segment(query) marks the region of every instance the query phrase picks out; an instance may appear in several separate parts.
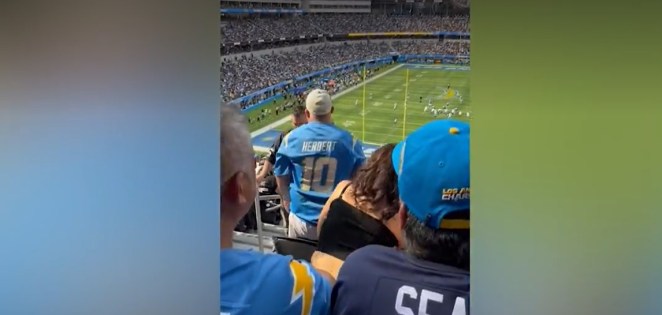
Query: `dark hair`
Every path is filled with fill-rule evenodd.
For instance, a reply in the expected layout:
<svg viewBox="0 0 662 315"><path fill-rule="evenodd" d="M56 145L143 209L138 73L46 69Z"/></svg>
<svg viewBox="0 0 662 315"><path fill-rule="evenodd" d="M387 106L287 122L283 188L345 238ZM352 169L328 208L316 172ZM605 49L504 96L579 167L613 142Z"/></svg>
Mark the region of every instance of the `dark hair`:
<svg viewBox="0 0 662 315"><path fill-rule="evenodd" d="M433 229L429 227L410 214L407 219L403 231L403 236L406 244L405 249L407 253L419 259L444 264L469 271L470 267L470 230L466 229L459 230L443 229ZM451 219L469 219L469 211L459 211L447 215L446 218Z"/></svg>
<svg viewBox="0 0 662 315"><path fill-rule="evenodd" d="M305 107L301 105L295 105L292 109L292 114L296 117L298 117L304 114L305 114Z"/></svg>
<svg viewBox="0 0 662 315"><path fill-rule="evenodd" d="M358 171L352 180L353 193L357 204L368 203L375 205L384 202L387 206L381 209L373 209L383 222L393 217L399 211L399 198L397 184L397 176L393 167L391 157L395 144L386 144L375 151L364 165Z"/></svg>

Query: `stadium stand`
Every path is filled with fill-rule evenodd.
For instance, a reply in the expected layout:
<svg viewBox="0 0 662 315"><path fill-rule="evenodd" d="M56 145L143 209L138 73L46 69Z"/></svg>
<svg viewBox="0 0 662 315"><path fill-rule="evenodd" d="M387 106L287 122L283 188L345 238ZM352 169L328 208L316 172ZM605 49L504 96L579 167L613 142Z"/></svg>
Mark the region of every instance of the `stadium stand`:
<svg viewBox="0 0 662 315"><path fill-rule="evenodd" d="M311 72L338 64L385 55L389 53L390 47L383 43L356 43L344 45L325 45L310 47L304 50L295 50L259 56L244 56L235 60L230 59L223 61L221 70L223 74L222 81L222 91L232 99L249 93Z"/></svg>
<svg viewBox="0 0 662 315"><path fill-rule="evenodd" d="M243 181L235 175L244 169L233 166L250 160L251 148L247 127L273 131L272 121L287 118L291 109L304 104L309 91L320 88L332 95L356 86L383 72L419 70L416 85L427 79L444 86L438 91L440 100L454 92L449 81L425 78L421 72L455 63L448 67L468 68L470 51L468 0L433 1L351 0L334 1L322 0L223 0L221 4L221 90L223 102L222 167L222 185L221 314L440 314L469 314L469 241L468 124L451 120L435 120L444 124L417 129L399 144L376 145L372 155L353 177L338 178L325 196L315 195L315 205L326 203L319 214L311 212L305 231L288 235L292 214L286 211L291 199L301 197L277 186L273 171L262 172L263 162L257 162L255 173ZM294 164L281 157L278 174L305 183L306 161L299 162L299 171L291 172ZM249 203L251 191L241 185L256 181L255 174L268 179L257 183L255 202ZM445 190L460 202L431 200ZM333 141L325 128L308 139ZM273 141L282 141L293 128L287 125ZM411 151L404 151L405 143L420 150L412 163ZM434 165L447 165L429 178L425 177ZM303 145L289 148L304 160ZM374 96L363 91L363 111L355 111L365 117L365 99ZM420 93L413 96L421 105L427 94ZM423 293L431 300L429 304L417 300ZM307 231L313 231L320 240L310 240ZM451 159L441 161L422 157L440 156ZM363 143L350 134L354 146ZM427 115L419 104L420 116ZM234 226L234 236L226 232ZM248 117L246 122L237 107ZM418 187L423 181L430 187ZM407 88L398 83L396 89ZM338 160L349 157L333 156Z"/></svg>
<svg viewBox="0 0 662 315"><path fill-rule="evenodd" d="M404 42L394 41L390 44L386 42L355 42L339 44L324 44L303 49L290 50L263 55L244 55L235 59L230 57L223 60L221 65L222 79L221 91L228 101L272 85L325 68L358 60L387 56L392 52L407 54L415 53L428 54L468 55L470 51L468 42L440 41L426 41L414 40Z"/></svg>
<svg viewBox="0 0 662 315"><path fill-rule="evenodd" d="M470 46L468 41L447 41L441 42L413 40L408 40L406 41L393 41L391 45L392 49L400 54L431 54L454 55L470 55Z"/></svg>
<svg viewBox="0 0 662 315"><path fill-rule="evenodd" d="M322 14L316 15L253 18L235 19L227 20L221 29L224 43L232 42L255 41L262 39L286 37L298 37L302 35L337 34L382 32L469 32L469 18L464 16L452 17L443 17L431 15L411 16L393 16L373 14Z"/></svg>

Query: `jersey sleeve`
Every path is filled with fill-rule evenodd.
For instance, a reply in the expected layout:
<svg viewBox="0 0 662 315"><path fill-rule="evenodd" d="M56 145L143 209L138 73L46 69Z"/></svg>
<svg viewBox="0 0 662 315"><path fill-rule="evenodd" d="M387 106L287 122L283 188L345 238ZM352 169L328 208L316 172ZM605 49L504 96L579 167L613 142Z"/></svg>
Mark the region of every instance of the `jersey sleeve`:
<svg viewBox="0 0 662 315"><path fill-rule="evenodd" d="M271 279L270 284L273 285L267 292L263 291L264 295L268 295L271 303L264 301L264 304L270 304L270 312L259 313L262 314L304 315L328 315L330 307L331 286L329 282L318 273L309 263L295 260L290 257L282 256L278 255L278 265L273 265L269 268L268 273Z"/></svg>
<svg viewBox="0 0 662 315"><path fill-rule="evenodd" d="M356 172L364 163L366 159L365 155L361 141L357 139L353 139L353 152L355 157L355 161L354 165L353 172Z"/></svg>
<svg viewBox="0 0 662 315"><path fill-rule="evenodd" d="M295 260L290 260L289 267L291 274L292 283L291 298L291 305L294 306L294 314L329 315L330 304L331 286L328 281L315 270L309 263Z"/></svg>
<svg viewBox="0 0 662 315"><path fill-rule="evenodd" d="M273 170L275 176L285 176L291 174L292 168L293 167L290 156L291 146L290 137L292 133L288 133L288 134L284 136L282 141L277 151Z"/></svg>
<svg viewBox="0 0 662 315"><path fill-rule="evenodd" d="M283 139L285 135L285 133L281 133L279 137L275 139L275 140L270 149L267 159L272 165L275 165L276 161L276 154L278 151L281 145Z"/></svg>

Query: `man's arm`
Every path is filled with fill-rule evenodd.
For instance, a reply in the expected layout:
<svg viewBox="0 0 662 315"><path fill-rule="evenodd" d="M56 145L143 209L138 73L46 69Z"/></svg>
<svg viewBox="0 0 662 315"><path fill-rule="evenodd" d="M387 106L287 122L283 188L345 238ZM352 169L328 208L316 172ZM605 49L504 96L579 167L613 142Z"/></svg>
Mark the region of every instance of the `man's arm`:
<svg viewBox="0 0 662 315"><path fill-rule="evenodd" d="M292 163L288 154L287 140L284 140L283 145L280 144L276 151L275 157L275 161L273 169L277 184L277 190L282 200L281 206L288 212L290 211L290 201L289 188L293 169L292 168ZM289 137L289 133L288 135L284 137Z"/></svg>
<svg viewBox="0 0 662 315"><path fill-rule="evenodd" d="M286 133L281 133L274 141L269 151L269 154L265 160L264 164L261 170L260 174L257 175L257 182L259 183L263 181L273 169L276 162L276 156L279 149L281 145L283 139Z"/></svg>
<svg viewBox="0 0 662 315"><path fill-rule="evenodd" d="M289 194L290 176L288 175L284 176L278 176L276 177L278 194L281 196L282 202L281 204L284 209L288 212L290 211L290 196Z"/></svg>
<svg viewBox="0 0 662 315"><path fill-rule="evenodd" d="M268 160L265 160L265 161L261 169L259 174L257 175L256 182L259 184L266 178L273 168L273 164Z"/></svg>

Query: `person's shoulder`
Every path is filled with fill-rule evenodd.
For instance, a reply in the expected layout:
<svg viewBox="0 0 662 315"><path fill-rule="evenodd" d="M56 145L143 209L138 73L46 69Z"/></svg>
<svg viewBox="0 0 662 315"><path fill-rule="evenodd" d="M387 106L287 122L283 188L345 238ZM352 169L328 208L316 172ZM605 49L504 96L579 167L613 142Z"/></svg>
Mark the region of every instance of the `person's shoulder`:
<svg viewBox="0 0 662 315"><path fill-rule="evenodd" d="M295 128L291 129L287 132L286 131L285 137L292 139L297 139L303 137L305 138L308 134L312 132L313 128L312 124L308 123Z"/></svg>
<svg viewBox="0 0 662 315"><path fill-rule="evenodd" d="M283 145L287 146L288 143L294 143L299 139L301 138L302 134L305 134L305 125L297 128L291 129L290 129L281 133L280 138L281 136L281 145Z"/></svg>
<svg viewBox="0 0 662 315"><path fill-rule="evenodd" d="M277 138L276 138L274 142L274 146L275 146L279 147L282 143L284 139L289 133L292 130L286 130L288 131L281 132Z"/></svg>
<svg viewBox="0 0 662 315"><path fill-rule="evenodd" d="M368 245L353 252L347 257L343 265L343 271L361 274L367 270L374 270L374 268L389 265L388 262L392 262L393 260L398 258L401 254L397 249L380 245Z"/></svg>
<svg viewBox="0 0 662 315"><path fill-rule="evenodd" d="M255 313L263 313L277 310L281 313L288 313L293 299L292 289L315 281L303 278L310 277L311 271L309 267L295 260L290 256L286 256L275 254L265 254L253 251L237 250L221 251L221 307L235 312L248 314Z"/></svg>
<svg viewBox="0 0 662 315"><path fill-rule="evenodd" d="M368 245L361 248L353 252L348 256L347 260L364 260L367 258L373 258L392 257L397 256L401 253L395 248L380 245L376 245Z"/></svg>
<svg viewBox="0 0 662 315"><path fill-rule="evenodd" d="M348 179L340 181L336 186L336 189L339 191L346 190L352 183L353 182L349 179Z"/></svg>
<svg viewBox="0 0 662 315"><path fill-rule="evenodd" d="M250 279L264 283L270 281L282 281L282 279L276 279L282 273L281 270L286 271L285 275L289 275L289 264L293 257L273 254L264 254L256 251L232 249L221 251L221 276L238 273L250 275ZM269 274L276 277L263 277L264 270L269 270Z"/></svg>

